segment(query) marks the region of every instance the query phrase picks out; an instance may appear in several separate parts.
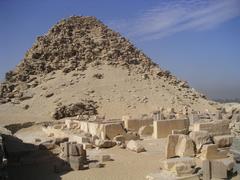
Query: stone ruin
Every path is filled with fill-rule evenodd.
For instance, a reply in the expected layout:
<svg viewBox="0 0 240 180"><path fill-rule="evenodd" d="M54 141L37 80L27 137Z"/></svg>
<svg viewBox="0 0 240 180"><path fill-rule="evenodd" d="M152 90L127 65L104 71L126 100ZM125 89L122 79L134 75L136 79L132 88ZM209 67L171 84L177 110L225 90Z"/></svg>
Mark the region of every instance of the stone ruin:
<svg viewBox="0 0 240 180"><path fill-rule="evenodd" d="M219 179L231 179L231 177L239 173L239 165L236 166L239 161L239 148L234 150L231 148L236 130L232 128L238 126L234 124L236 121L231 121L228 114L223 111L219 111L215 114L205 113L190 113L185 121L180 119L179 123L181 126L177 125L178 119L165 121L163 117L160 120L154 121L156 128L154 137L157 138L163 137L167 134L167 143L165 153L166 160L162 162L161 169L162 167L161 173L150 174L146 179L153 180L182 179L186 180L188 179L195 180L204 179L202 180ZM170 131L172 127L172 133L165 133ZM174 126L170 123L175 121ZM193 123L189 123L189 118L190 120ZM178 128L182 126L182 130ZM162 121L165 123L158 123ZM164 134L162 136L157 134Z"/></svg>
<svg viewBox="0 0 240 180"><path fill-rule="evenodd" d="M114 119L110 120L98 115L92 116L87 119L81 115L74 118L67 118L50 123L44 123L41 130L54 140L42 142L36 138L36 142L40 141L38 149L52 151L58 149L58 158L62 160L54 165L54 172L60 172L70 170L84 170L90 168L99 168L104 167L104 162L113 160L111 156L107 154L93 155L89 154L91 149L111 148L115 146L138 153L147 151L141 142L141 138L148 137L156 140L166 138L167 140L165 148L165 160L160 163L161 171L158 173L148 175L147 179L155 180L174 179L189 180L197 180L201 179L205 180L216 179L229 179L233 176L239 173L239 168L240 156L239 149L234 149L233 145L236 135L231 127L234 122L229 117L227 113L214 114L208 113L190 113L176 112L172 109L155 111L151 114L143 116L139 118L133 118L129 116L123 116L121 120ZM7 149L9 155L11 148L3 148L4 143L0 143L1 169L7 162L4 149ZM23 164L26 160L20 158ZM7 142L4 146L9 146Z"/></svg>

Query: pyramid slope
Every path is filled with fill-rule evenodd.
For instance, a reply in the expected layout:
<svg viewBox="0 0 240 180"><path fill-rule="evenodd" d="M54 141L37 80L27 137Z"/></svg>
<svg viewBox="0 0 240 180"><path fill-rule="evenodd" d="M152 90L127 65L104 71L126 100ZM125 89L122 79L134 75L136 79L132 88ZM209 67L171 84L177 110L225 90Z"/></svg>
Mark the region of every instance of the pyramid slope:
<svg viewBox="0 0 240 180"><path fill-rule="evenodd" d="M5 82L0 85L0 101L5 104L0 105L0 120L11 121L15 121L16 117L20 121L27 121L33 119L36 121L44 121L51 118L51 114L57 106L80 102L84 100L90 100L96 102L98 106L98 113L106 116L110 118L119 118L123 115L128 114L134 116L139 116L142 114L148 113L161 107L173 107L179 110L186 106L195 110L203 110L205 109L214 110L215 106L203 96L188 86L186 82L179 80L169 72L161 69L144 54L133 46L127 39L123 38L120 34L113 31L93 17L74 16L61 21L51 28L46 35L37 38L36 42L30 50L25 54L24 58L14 70L7 73ZM25 100L26 94L31 96ZM25 108L27 104L30 108Z"/></svg>

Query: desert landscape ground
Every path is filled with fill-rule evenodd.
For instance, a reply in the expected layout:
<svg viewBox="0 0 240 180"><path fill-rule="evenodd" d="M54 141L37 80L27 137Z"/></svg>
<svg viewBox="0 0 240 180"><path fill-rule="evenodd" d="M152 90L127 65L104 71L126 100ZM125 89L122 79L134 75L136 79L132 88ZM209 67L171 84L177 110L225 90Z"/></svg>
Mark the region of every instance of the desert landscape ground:
<svg viewBox="0 0 240 180"><path fill-rule="evenodd" d="M240 180L240 103L221 103L210 100L204 95L198 92L185 81L180 80L168 71L163 69L124 37L109 28L96 18L91 16L72 16L57 22L45 35L37 37L35 42L14 70L9 71L0 86L0 175L2 179L26 180L30 179L97 180L187 180L194 180L227 179Z"/></svg>

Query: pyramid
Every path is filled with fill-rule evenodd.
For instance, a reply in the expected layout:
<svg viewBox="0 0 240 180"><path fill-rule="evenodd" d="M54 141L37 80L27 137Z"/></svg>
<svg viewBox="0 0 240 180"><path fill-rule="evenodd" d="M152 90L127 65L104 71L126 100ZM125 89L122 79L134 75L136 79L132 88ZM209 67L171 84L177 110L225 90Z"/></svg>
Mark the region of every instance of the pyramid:
<svg viewBox="0 0 240 180"><path fill-rule="evenodd" d="M6 75L5 81L0 86L0 119L4 118L7 122L17 118L21 121L29 119L33 119L33 121L42 121L52 117L55 110L60 109L71 116L74 115L67 107L74 109L77 107L83 107L78 113L102 114L110 118L119 118L123 115L127 114L135 116L148 113L161 107L167 108L172 107L180 110L186 106L194 110L215 109L214 102L207 100L205 96L190 88L187 82L179 80L168 71L162 69L141 51L134 46L131 42L109 28L100 21L94 17L82 16L72 16L59 22L50 29L45 35L38 37L33 45L26 53L24 57L14 70L9 71Z"/></svg>

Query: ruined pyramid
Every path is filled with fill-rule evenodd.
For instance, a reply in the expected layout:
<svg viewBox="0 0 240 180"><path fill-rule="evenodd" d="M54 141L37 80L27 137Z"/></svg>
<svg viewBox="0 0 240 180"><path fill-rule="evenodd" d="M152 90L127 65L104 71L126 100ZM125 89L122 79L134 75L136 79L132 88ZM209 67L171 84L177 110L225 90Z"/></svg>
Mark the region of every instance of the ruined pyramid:
<svg viewBox="0 0 240 180"><path fill-rule="evenodd" d="M99 114L107 116L109 118L119 118L123 115L139 116L148 113L161 107L167 108L172 107L180 111L185 106L195 110L215 109L214 102L207 100L205 96L197 92L184 81L179 80L168 71L162 69L141 51L136 48L128 40L112 30L94 17L78 16L75 16L62 20L52 27L45 35L38 37L36 41L33 45L26 53L23 59L15 69L6 73L5 81L0 85L0 118L7 122L16 121L44 121L52 118L59 119L66 116L72 116L78 114ZM57 109L59 113L55 113Z"/></svg>

